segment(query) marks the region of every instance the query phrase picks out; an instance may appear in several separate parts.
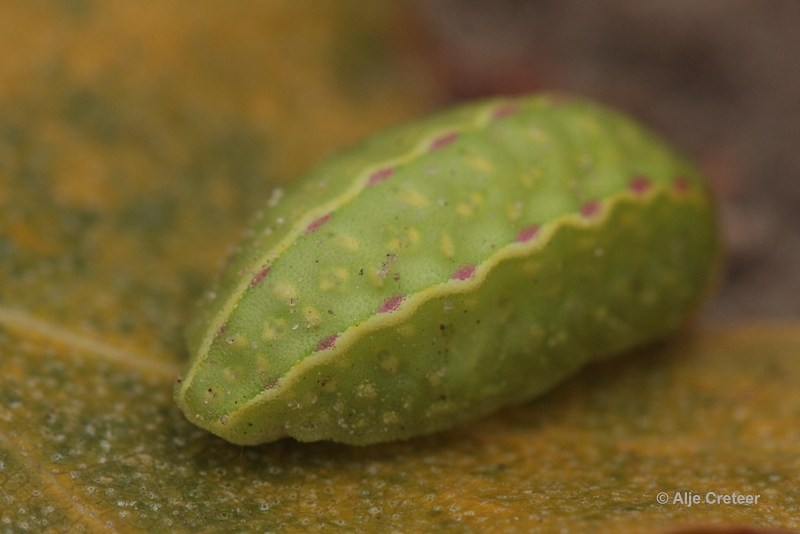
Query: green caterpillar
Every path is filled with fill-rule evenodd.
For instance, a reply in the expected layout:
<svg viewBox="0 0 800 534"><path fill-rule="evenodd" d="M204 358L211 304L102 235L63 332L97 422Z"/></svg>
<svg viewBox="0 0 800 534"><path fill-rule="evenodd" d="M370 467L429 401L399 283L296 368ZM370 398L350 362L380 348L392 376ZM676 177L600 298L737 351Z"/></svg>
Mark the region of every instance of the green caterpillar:
<svg viewBox="0 0 800 534"><path fill-rule="evenodd" d="M516 99L502 99L463 106L434 117L384 132L316 167L285 196L276 193L238 249L187 333L192 362L176 388L176 400L190 421L236 444L256 444L290 436L302 441L328 440L361 445L435 432L539 395L588 362L653 341L675 330L704 295L717 270L718 249L712 205L698 171L634 121L590 102L548 95Z"/></svg>

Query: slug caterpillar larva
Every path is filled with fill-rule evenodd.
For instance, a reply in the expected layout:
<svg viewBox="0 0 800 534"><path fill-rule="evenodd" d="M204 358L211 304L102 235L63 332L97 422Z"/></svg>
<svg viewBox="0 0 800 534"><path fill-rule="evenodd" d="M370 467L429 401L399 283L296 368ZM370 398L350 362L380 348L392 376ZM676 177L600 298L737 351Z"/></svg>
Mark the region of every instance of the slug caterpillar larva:
<svg viewBox="0 0 800 534"><path fill-rule="evenodd" d="M176 400L191 421L236 444L255 444L290 436L305 441L325 439L363 445L433 432L538 395L587 363L657 339L675 330L703 296L716 270L718 255L715 222L707 190L695 168L631 120L591 102L547 96L501 99L464 106L434 117L384 132L316 167L282 198L277 194L233 256L215 291L206 299L188 333L191 363L176 389Z"/></svg>

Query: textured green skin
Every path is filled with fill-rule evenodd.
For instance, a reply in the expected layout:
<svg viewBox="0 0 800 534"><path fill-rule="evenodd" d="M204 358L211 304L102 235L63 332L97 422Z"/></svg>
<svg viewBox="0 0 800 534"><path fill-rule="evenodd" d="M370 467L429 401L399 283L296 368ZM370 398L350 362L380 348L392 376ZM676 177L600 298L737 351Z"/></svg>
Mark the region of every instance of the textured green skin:
<svg viewBox="0 0 800 534"><path fill-rule="evenodd" d="M192 361L176 389L176 399L190 421L236 444L255 444L291 436L303 441L327 439L354 444L366 444L430 433L540 394L588 362L661 338L678 327L707 290L717 268L718 251L712 205L697 170L633 121L589 102L544 96L512 100L497 100L470 105L379 135L317 167L261 216L233 256L215 291L209 294L187 335Z"/></svg>

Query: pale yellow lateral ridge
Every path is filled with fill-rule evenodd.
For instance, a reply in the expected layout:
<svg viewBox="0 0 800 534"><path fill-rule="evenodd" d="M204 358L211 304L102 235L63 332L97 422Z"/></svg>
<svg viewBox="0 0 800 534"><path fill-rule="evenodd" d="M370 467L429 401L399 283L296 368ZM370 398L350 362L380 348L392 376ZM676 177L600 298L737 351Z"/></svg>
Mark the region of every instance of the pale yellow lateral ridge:
<svg viewBox="0 0 800 534"><path fill-rule="evenodd" d="M477 267L469 280L449 280L405 298L399 308L394 312L374 315L357 325L351 326L337 337L334 348L315 352L302 359L281 378L275 387L264 391L227 416L229 424L252 405L260 405L281 394L284 389L292 386L302 375L315 367L328 362L344 353L361 338L374 331L400 323L422 305L430 300L455 294L472 292L479 288L493 268L504 260L529 257L543 249L557 230L564 225L586 229L603 225L616 205L624 201L645 204L652 202L660 195L668 195L681 202L693 202L704 205L707 200L699 189L684 193L675 193L670 184L654 185L646 194L635 194L629 190L623 190L601 201L601 212L590 220L577 213L566 214L542 225L537 236L527 243L513 242L501 248Z"/></svg>
<svg viewBox="0 0 800 534"><path fill-rule="evenodd" d="M388 160L377 165L371 165L359 173L351 186L344 193L324 204L309 211L295 223L291 231L280 241L254 264L260 268L269 264L292 245L305 231L312 222L333 212L350 202L364 190L371 175L375 172L391 166L396 167L410 162L421 155L428 153L430 144L441 135L455 131L461 133L468 131L476 131L486 127L491 120L491 113L502 100L494 100L487 103L479 109L472 121L437 130L434 134L428 135L419 141L414 148L405 155ZM203 356L207 354L218 330L235 308L240 298L250 285L251 277L244 277L220 311L209 322L209 326L198 351ZM181 393L188 389L197 372L198 366L194 364L188 371L181 387Z"/></svg>
<svg viewBox="0 0 800 534"><path fill-rule="evenodd" d="M180 373L181 367L177 364L159 361L108 345L95 339L88 338L34 317L24 311L0 307L0 325L10 330L15 330L22 333L35 334L52 341L58 342L78 350L86 352L103 359L147 372L161 375L171 380L175 379Z"/></svg>

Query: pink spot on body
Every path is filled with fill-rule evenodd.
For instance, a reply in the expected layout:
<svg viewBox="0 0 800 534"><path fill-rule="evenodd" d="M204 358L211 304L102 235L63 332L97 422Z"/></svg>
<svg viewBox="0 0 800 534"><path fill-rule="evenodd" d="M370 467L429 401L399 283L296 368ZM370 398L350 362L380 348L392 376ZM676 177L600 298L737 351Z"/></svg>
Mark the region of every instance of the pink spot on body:
<svg viewBox="0 0 800 534"><path fill-rule="evenodd" d="M689 181L685 177L681 176L674 179L673 186L676 191L680 193L687 193L689 189Z"/></svg>
<svg viewBox="0 0 800 534"><path fill-rule="evenodd" d="M379 310L379 313L384 313L391 312L397 310L402 302L406 297L403 295L394 295L396 296L389 297L384 300Z"/></svg>
<svg viewBox="0 0 800 534"><path fill-rule="evenodd" d="M270 267L266 267L260 271L253 276L250 283L250 288L258 284L266 278L270 271Z"/></svg>
<svg viewBox="0 0 800 534"><path fill-rule="evenodd" d="M472 277L476 270L476 266L472 265L467 265L460 267L455 271L451 277L452 280L466 280Z"/></svg>
<svg viewBox="0 0 800 534"><path fill-rule="evenodd" d="M380 183L388 179L393 175L395 171L395 167L388 167L381 170L375 172L369 177L365 187L371 187Z"/></svg>
<svg viewBox="0 0 800 534"><path fill-rule="evenodd" d="M327 222L329 221L332 215L331 213L326 215L315 220L309 224L305 231L306 234L313 233L321 227Z"/></svg>
<svg viewBox="0 0 800 534"><path fill-rule="evenodd" d="M459 134L456 132L451 132L435 139L431 142L430 149L431 151L435 151L443 148L451 144L457 140Z"/></svg>
<svg viewBox="0 0 800 534"><path fill-rule="evenodd" d="M587 218L591 218L595 216L599 213L600 209L600 202L596 201L588 201L582 205L580 209L580 213L583 217Z"/></svg>
<svg viewBox="0 0 800 534"><path fill-rule="evenodd" d="M637 194L644 194L650 188L651 184L649 180L643 176L635 176L631 181L629 186L631 191Z"/></svg>
<svg viewBox="0 0 800 534"><path fill-rule="evenodd" d="M317 351L327 350L333 347L338 337L339 336L335 334L322 339L318 342L317 347Z"/></svg>
<svg viewBox="0 0 800 534"><path fill-rule="evenodd" d="M523 243L527 242L531 240L538 234L540 227L537 225L532 225L522 229L518 234L516 240L518 242Z"/></svg>
<svg viewBox="0 0 800 534"><path fill-rule="evenodd" d="M495 109L492 114L492 119L497 120L511 116L515 114L519 111L519 106L516 104L506 104Z"/></svg>

